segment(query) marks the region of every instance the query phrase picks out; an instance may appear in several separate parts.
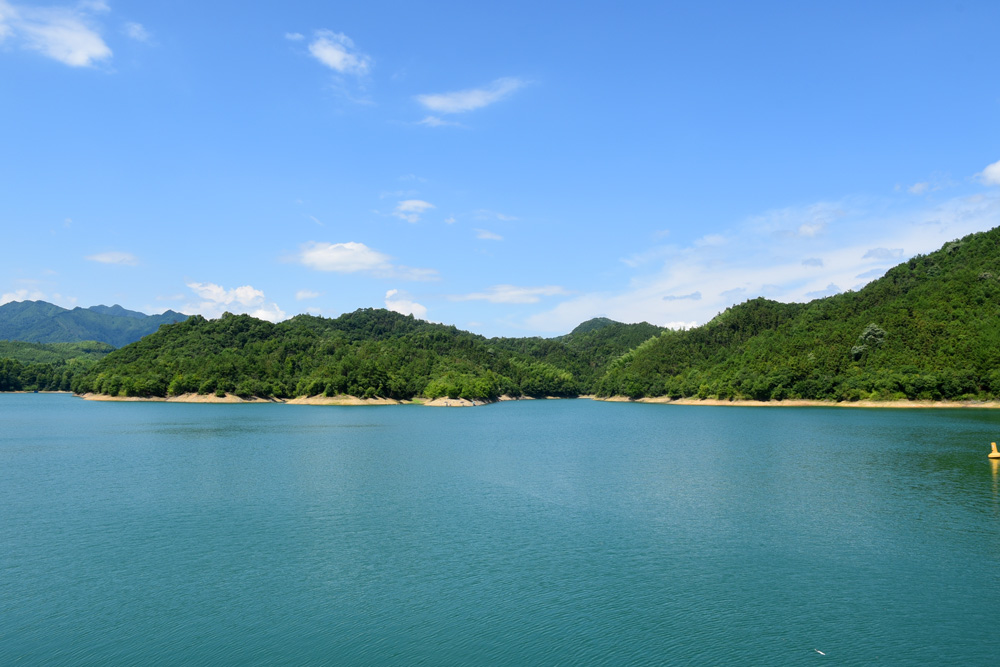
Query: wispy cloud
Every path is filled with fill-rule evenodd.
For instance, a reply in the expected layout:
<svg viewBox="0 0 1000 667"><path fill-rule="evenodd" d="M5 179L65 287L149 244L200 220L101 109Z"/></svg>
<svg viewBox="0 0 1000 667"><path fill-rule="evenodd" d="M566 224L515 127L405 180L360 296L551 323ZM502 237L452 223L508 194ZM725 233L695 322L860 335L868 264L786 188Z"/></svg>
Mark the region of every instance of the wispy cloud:
<svg viewBox="0 0 1000 667"><path fill-rule="evenodd" d="M36 51L47 57L72 67L87 67L112 58L112 52L101 36L92 15L108 11L107 5L102 2L82 2L72 6L41 7L10 3L0 0L0 41L10 40L21 48Z"/></svg>
<svg viewBox="0 0 1000 667"><path fill-rule="evenodd" d="M825 288L818 290L807 292L803 295L807 300L811 300L835 295L843 291L839 286L831 282Z"/></svg>
<svg viewBox="0 0 1000 667"><path fill-rule="evenodd" d="M275 322L285 319L286 314L275 302L267 303L264 292L249 285L228 289L213 283L187 282L187 287L193 291L200 301L184 306L184 311L197 313L209 318L216 318L228 311L235 314L248 314L257 318Z"/></svg>
<svg viewBox="0 0 1000 667"><path fill-rule="evenodd" d="M347 35L327 30L319 30L314 33L314 38L308 45L309 53L319 62L329 68L341 74L356 76L363 76L368 74L373 64L371 57L356 50L354 43ZM288 33L285 37L293 41L299 41L303 37L297 33Z"/></svg>
<svg viewBox="0 0 1000 667"><path fill-rule="evenodd" d="M396 289L391 289L386 292L385 299L385 305L388 310L405 315L412 315L419 319L426 319L427 312L427 308L423 305L412 300L409 294Z"/></svg>
<svg viewBox="0 0 1000 667"><path fill-rule="evenodd" d="M696 291L691 293L682 295L666 295L662 297L664 301L691 300L696 301L701 300L702 296L700 291Z"/></svg>
<svg viewBox="0 0 1000 667"><path fill-rule="evenodd" d="M430 127L440 127L451 126L462 127L462 124L456 121L449 121L433 115L430 115L416 122L417 125L422 125Z"/></svg>
<svg viewBox="0 0 1000 667"><path fill-rule="evenodd" d="M499 241L504 240L502 236L487 230L483 229L476 229L476 238L483 240L490 240Z"/></svg>
<svg viewBox="0 0 1000 667"><path fill-rule="evenodd" d="M866 271L855 276L856 279L867 280L871 280L880 277L885 274L888 268L877 268Z"/></svg>
<svg viewBox="0 0 1000 667"><path fill-rule="evenodd" d="M316 298L322 295L318 292L310 290L298 290L295 295L296 300L304 300Z"/></svg>
<svg viewBox="0 0 1000 667"><path fill-rule="evenodd" d="M124 26L123 31L126 36L135 41L143 43L147 43L151 42L152 38L151 34L146 29L143 25L137 22L127 22Z"/></svg>
<svg viewBox="0 0 1000 667"><path fill-rule="evenodd" d="M472 217L477 220L497 220L506 222L518 220L518 217L487 209L478 209L472 212Z"/></svg>
<svg viewBox="0 0 1000 667"><path fill-rule="evenodd" d="M90 261L107 264L134 266L138 264L138 259L130 253L124 252L111 251L87 256L84 258Z"/></svg>
<svg viewBox="0 0 1000 667"><path fill-rule="evenodd" d="M664 259L672 253L676 253L677 249L673 246L655 246L621 259L620 261L630 268L636 268L649 263Z"/></svg>
<svg viewBox="0 0 1000 667"><path fill-rule="evenodd" d="M35 289L19 289L13 291L0 294L0 305L16 301L35 300L44 300L48 297L42 291Z"/></svg>
<svg viewBox="0 0 1000 667"><path fill-rule="evenodd" d="M471 301L480 300L500 304L523 304L540 302L541 298L569 294L564 288L557 286L529 287L521 287L510 285L496 285L483 292L479 292L462 295L453 295L448 298L453 301Z"/></svg>
<svg viewBox="0 0 1000 667"><path fill-rule="evenodd" d="M482 108L500 101L525 85L524 81L515 77L504 77L496 80L484 87L444 93L417 95L415 99L428 110L438 113L453 114L466 112Z"/></svg>
<svg viewBox="0 0 1000 667"><path fill-rule="evenodd" d="M883 247L868 249L862 256L862 259L871 259L883 261L897 261L903 257L903 249L899 248L891 249Z"/></svg>
<svg viewBox="0 0 1000 667"><path fill-rule="evenodd" d="M432 281L440 279L438 271L433 269L416 268L393 264L391 257L373 249L362 243L352 242L341 243L309 242L303 246L295 260L309 268L320 271L346 274L355 273L365 273L381 278L393 278L411 281Z"/></svg>
<svg viewBox="0 0 1000 667"><path fill-rule="evenodd" d="M392 215L411 223L415 223L419 221L421 216L425 211L436 208L433 204L420 200L412 199L399 202L393 212Z"/></svg>
<svg viewBox="0 0 1000 667"><path fill-rule="evenodd" d="M893 265L917 253L928 253L959 236L1000 226L1000 192L995 191L914 206L912 198L828 203L753 216L721 235L728 241L720 244L704 243L704 239L664 251L657 263L635 264L636 273L627 287L579 294L525 320L524 326L537 331L563 333L597 313L625 322L647 321L657 324L679 322L703 324L727 307L747 299L762 296L782 301L802 302L848 289L859 289ZM827 223L822 233L811 236L798 233L803 224ZM702 299L676 297L700 294Z"/></svg>
<svg viewBox="0 0 1000 667"><path fill-rule="evenodd" d="M761 231L785 238L813 238L823 233L831 223L848 214L843 203L833 202L819 202L810 205L769 210L762 214L751 217L748 221L749 225Z"/></svg>

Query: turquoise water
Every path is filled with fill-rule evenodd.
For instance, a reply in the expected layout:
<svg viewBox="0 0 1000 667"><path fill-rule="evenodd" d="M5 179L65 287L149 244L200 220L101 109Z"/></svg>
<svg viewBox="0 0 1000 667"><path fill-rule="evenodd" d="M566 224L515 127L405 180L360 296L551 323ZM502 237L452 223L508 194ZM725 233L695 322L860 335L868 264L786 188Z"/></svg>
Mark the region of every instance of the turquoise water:
<svg viewBox="0 0 1000 667"><path fill-rule="evenodd" d="M997 665L995 631L1000 623L1000 501L997 471L984 456L1000 434L1000 412L686 407L570 401L529 401L462 409L85 402L65 395L0 395L0 664L344 664L367 665L884 664Z"/></svg>

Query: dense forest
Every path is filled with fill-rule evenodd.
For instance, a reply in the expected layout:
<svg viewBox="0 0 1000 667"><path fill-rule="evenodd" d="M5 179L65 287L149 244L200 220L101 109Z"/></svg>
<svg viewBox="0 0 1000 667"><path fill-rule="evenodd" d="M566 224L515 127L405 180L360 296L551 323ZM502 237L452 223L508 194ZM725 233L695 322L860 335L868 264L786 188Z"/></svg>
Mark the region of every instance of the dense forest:
<svg viewBox="0 0 1000 667"><path fill-rule="evenodd" d="M105 343L90 341L67 343L35 343L0 340L0 391L70 391L73 377L84 372L116 348Z"/></svg>
<svg viewBox="0 0 1000 667"><path fill-rule="evenodd" d="M56 351L1 346L0 390L53 388L125 396L167 396L191 393L282 398L339 394L400 399L448 397L488 400L501 396L609 396L777 400L791 398L843 401L909 399L986 400L1000 395L1000 228L951 242L935 253L913 257L862 289L801 304L786 304L759 298L731 307L701 327L678 332L646 324L624 324L597 317L558 338L489 338L380 309L364 309L332 319L303 315L275 324L231 313L212 321L199 316L161 326L156 332L110 353L105 349Z"/></svg>
<svg viewBox="0 0 1000 667"><path fill-rule="evenodd" d="M214 321L195 316L183 322L161 327L156 333L112 353L72 382L73 391L132 396L165 396L192 393L285 398L297 396L342 395L399 399L448 397L490 400L505 394L515 396L574 396L590 391L608 363L661 329L647 324L627 325L611 322L566 336L564 342L541 339L492 339L380 309L363 309L332 319L301 315L275 325L246 315L227 314Z"/></svg>
<svg viewBox="0 0 1000 667"><path fill-rule="evenodd" d="M845 401L907 399L986 399L1000 396L1000 228L951 242L932 254L914 257L857 292L848 292L802 304L783 304L759 298L728 309L705 325L689 331L667 332L616 359L596 386L598 395L657 396L763 400L793 398Z"/></svg>

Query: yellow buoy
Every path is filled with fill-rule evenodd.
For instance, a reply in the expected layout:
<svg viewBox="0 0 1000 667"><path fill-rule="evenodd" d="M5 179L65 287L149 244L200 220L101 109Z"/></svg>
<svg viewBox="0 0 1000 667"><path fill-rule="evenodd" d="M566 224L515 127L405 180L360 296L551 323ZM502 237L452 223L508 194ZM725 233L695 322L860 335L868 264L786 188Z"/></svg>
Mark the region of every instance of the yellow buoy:
<svg viewBox="0 0 1000 667"><path fill-rule="evenodd" d="M992 452L988 454L988 458L993 459L1000 459L1000 452L998 452L997 446L996 442L991 442Z"/></svg>

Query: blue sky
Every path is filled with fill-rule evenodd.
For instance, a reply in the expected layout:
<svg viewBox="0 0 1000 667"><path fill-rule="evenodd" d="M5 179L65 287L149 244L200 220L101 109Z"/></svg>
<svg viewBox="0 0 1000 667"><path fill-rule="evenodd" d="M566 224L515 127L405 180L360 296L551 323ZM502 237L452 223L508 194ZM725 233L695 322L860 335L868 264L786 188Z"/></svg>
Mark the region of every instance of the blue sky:
<svg viewBox="0 0 1000 667"><path fill-rule="evenodd" d="M996 65L1000 2L658 3L169 2L101 1L45 3L0 1L0 302L41 298L67 307L117 303L143 312L245 312L276 321L305 311L332 317L362 307L385 307L488 335L559 335L594 316L682 327L702 324L727 307L758 296L797 302L861 287L893 265L965 234L1000 226L1000 70Z"/></svg>

